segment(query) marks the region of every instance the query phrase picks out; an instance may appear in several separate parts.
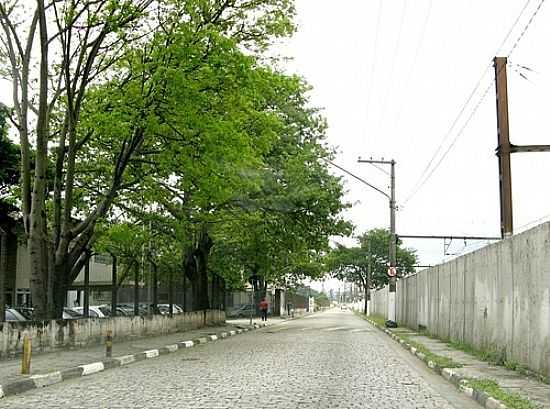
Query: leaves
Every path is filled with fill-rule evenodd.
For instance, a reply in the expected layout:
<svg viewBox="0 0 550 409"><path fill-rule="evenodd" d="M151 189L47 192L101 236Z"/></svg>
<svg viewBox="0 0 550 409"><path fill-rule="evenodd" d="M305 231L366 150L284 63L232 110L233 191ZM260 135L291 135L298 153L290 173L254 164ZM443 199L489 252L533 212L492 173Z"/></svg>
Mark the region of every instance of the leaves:
<svg viewBox="0 0 550 409"><path fill-rule="evenodd" d="M387 270L389 263L389 247L391 234L385 229L373 229L358 237L359 243L359 247L347 247L339 245L329 253L326 259L327 268L332 272L333 276L339 279L353 282L365 287L368 279L370 288L381 288L389 282L389 278L387 274ZM417 262L417 258L415 250L401 247L401 242L398 241L396 250L398 275L401 276L414 272L414 266ZM369 262L371 269L371 274L368 278Z"/></svg>

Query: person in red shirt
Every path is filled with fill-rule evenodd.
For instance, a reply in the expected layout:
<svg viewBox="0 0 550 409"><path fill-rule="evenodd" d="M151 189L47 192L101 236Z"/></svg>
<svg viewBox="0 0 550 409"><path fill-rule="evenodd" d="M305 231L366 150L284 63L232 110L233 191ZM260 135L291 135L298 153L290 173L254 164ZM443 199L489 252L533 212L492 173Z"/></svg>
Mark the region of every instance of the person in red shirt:
<svg viewBox="0 0 550 409"><path fill-rule="evenodd" d="M267 321L267 315L269 306L269 302L267 301L266 297L263 297L259 304L259 307L261 314L262 321Z"/></svg>

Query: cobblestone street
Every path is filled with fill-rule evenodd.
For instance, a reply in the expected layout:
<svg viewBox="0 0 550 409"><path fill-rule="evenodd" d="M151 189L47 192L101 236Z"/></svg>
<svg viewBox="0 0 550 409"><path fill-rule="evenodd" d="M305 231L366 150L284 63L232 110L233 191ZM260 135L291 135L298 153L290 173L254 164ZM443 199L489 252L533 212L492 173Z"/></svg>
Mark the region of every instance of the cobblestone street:
<svg viewBox="0 0 550 409"><path fill-rule="evenodd" d="M477 404L460 393L438 376L432 373L385 335L348 311L332 310L300 319L283 322L261 330L127 366L4 399L0 403L0 407L13 408L264 408L438 408L478 408Z"/></svg>

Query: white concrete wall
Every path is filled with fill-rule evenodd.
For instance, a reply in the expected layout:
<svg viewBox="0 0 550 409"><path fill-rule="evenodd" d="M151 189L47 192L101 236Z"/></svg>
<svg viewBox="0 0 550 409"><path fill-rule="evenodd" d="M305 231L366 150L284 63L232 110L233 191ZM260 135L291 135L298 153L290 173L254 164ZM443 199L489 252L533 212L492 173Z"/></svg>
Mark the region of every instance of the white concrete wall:
<svg viewBox="0 0 550 409"><path fill-rule="evenodd" d="M57 320L40 322L6 322L1 325L0 336L0 358L10 357L22 351L22 342L25 334L31 336L33 353L47 352L62 348L70 348L102 344L107 331L111 329L114 342L140 337L155 336L199 328L210 325L221 324L225 322L225 312L216 310L204 311L188 312L176 315L172 318L162 315L157 315L150 317L119 317L103 319Z"/></svg>
<svg viewBox="0 0 550 409"><path fill-rule="evenodd" d="M441 265L436 266L399 281L397 299L398 322L412 328L424 327L431 333L443 339L464 342L479 349L495 351L503 354L507 360L518 363L544 375L550 376L550 223L545 223L532 229ZM387 287L373 293L373 313L387 317Z"/></svg>

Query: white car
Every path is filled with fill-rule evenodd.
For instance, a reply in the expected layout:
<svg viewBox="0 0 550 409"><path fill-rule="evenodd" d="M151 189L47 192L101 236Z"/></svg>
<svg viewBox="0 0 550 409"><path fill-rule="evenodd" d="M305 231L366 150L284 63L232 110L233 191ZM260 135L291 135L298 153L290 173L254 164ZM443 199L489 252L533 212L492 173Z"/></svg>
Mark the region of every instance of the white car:
<svg viewBox="0 0 550 409"><path fill-rule="evenodd" d="M89 309L89 317L92 318L107 318L107 315L103 313L100 307L102 306L90 306ZM71 309L81 314L84 314L84 307L72 307Z"/></svg>

